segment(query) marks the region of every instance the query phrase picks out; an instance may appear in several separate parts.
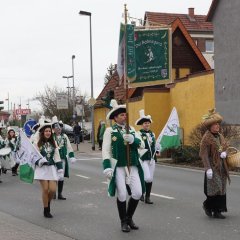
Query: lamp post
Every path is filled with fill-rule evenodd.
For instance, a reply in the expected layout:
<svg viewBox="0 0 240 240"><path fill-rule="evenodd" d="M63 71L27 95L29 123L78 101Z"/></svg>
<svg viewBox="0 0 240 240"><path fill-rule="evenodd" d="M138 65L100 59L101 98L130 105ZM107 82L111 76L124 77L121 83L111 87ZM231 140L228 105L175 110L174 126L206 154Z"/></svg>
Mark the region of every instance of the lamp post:
<svg viewBox="0 0 240 240"><path fill-rule="evenodd" d="M69 82L69 78L73 78L73 76L62 76L62 78L67 79L67 83L68 95L68 105L70 101L70 89Z"/></svg>
<svg viewBox="0 0 240 240"><path fill-rule="evenodd" d="M89 16L90 30L90 62L91 78L91 99L93 99L93 72L92 55L92 34L91 17L91 12L81 11L80 10L79 14L85 16ZM91 108L91 112L92 128L92 133L91 137L92 143L92 150L95 150L95 139L94 116L94 106L92 106Z"/></svg>
<svg viewBox="0 0 240 240"><path fill-rule="evenodd" d="M74 78L74 63L75 55L72 55L72 72L73 86L73 117L75 120L76 115L75 117L75 93Z"/></svg>

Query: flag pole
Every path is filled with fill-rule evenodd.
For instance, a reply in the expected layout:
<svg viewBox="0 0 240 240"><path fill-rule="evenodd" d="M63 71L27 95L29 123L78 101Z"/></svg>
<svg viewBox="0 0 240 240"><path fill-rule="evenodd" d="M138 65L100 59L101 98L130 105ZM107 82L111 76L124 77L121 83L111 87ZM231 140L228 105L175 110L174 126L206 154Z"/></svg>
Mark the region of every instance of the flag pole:
<svg viewBox="0 0 240 240"><path fill-rule="evenodd" d="M128 90L128 85L127 68L127 60L126 55L127 57L126 48L126 44L127 36L126 32L127 18L127 12L128 12L127 8L127 4L124 4L124 12L125 30L125 39L124 56L124 78L125 90L126 108L126 133L129 134L129 107ZM126 147L127 148L126 152L127 162L127 167L130 174L130 147L128 141Z"/></svg>

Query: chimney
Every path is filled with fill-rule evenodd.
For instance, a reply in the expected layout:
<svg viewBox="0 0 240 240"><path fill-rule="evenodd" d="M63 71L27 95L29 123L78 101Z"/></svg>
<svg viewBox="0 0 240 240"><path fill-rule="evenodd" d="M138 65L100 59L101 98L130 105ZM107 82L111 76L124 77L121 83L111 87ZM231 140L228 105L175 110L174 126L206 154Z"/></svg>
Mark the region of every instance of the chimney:
<svg viewBox="0 0 240 240"><path fill-rule="evenodd" d="M194 14L194 8L188 8L188 16L190 20L191 21L195 21Z"/></svg>

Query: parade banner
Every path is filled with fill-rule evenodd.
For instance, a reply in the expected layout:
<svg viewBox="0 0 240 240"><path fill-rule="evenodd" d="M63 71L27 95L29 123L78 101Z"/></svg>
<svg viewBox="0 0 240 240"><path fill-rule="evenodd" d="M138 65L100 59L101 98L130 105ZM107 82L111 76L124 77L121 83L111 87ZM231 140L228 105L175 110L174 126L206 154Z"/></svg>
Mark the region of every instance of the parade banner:
<svg viewBox="0 0 240 240"><path fill-rule="evenodd" d="M149 29L151 30L143 29L135 29L135 51L136 73L136 80L129 79L129 87L133 87L150 86L164 84L171 82L171 41L170 42L171 33L169 29Z"/></svg>
<svg viewBox="0 0 240 240"><path fill-rule="evenodd" d="M125 48L124 50L125 46L125 25L121 23L120 26L119 42L118 51L118 55L117 68L117 72L119 76L119 85L120 85L123 79L124 73L124 68Z"/></svg>
<svg viewBox="0 0 240 240"><path fill-rule="evenodd" d="M33 183L34 175L35 163L42 158L43 158L41 154L39 152L30 141L22 130L20 130L19 138L20 143L19 144L19 149L16 154L20 163L20 179L25 182L29 183Z"/></svg>
<svg viewBox="0 0 240 240"><path fill-rule="evenodd" d="M135 49L134 30L134 25L130 24L127 24L126 27L126 73L128 82L132 82L136 80L136 66Z"/></svg>
<svg viewBox="0 0 240 240"><path fill-rule="evenodd" d="M174 107L167 122L164 127L159 136L156 142L156 143L155 147L156 151L162 152L167 149L174 148L175 148L181 145L180 138L179 129L180 127L179 120L176 108Z"/></svg>
<svg viewBox="0 0 240 240"><path fill-rule="evenodd" d="M120 31L119 43L118 58L117 70L119 77L120 84L125 73L125 79L128 83L128 87L132 88L165 84L172 82L171 70L172 70L172 60L171 53L172 55L171 38L171 30L167 28L149 29L135 28L135 26L131 24L121 24Z"/></svg>

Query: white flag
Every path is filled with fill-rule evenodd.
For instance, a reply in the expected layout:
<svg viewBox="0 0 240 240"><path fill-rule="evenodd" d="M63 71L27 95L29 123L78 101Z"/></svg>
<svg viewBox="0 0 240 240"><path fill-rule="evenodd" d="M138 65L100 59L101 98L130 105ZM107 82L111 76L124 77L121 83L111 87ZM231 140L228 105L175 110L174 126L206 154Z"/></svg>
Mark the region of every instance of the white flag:
<svg viewBox="0 0 240 240"><path fill-rule="evenodd" d="M36 149L29 139L21 129L20 131L19 138L20 136L19 151L18 149L16 156L17 154L20 164L20 179L28 183L32 183L34 178L34 173L35 165L36 161L37 161L43 158L39 151Z"/></svg>
<svg viewBox="0 0 240 240"><path fill-rule="evenodd" d="M156 151L158 151L162 152L167 149L174 148L175 148L181 145L180 141L179 130L180 125L179 124L179 120L176 108L174 107L167 122L164 127L159 136L156 142Z"/></svg>

